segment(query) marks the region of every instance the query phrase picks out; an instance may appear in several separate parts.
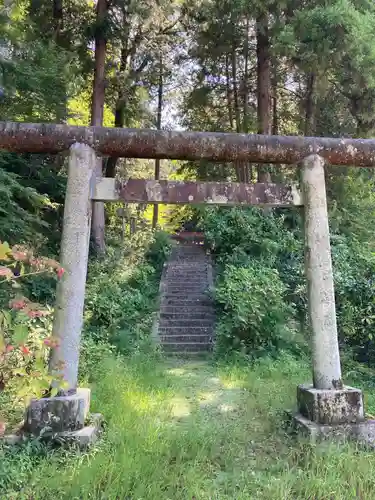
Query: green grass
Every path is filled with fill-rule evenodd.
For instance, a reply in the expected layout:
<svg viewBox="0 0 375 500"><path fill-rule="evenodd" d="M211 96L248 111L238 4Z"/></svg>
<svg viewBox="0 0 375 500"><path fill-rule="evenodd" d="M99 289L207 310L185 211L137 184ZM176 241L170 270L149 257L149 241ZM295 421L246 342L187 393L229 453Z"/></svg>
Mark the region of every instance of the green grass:
<svg viewBox="0 0 375 500"><path fill-rule="evenodd" d="M96 366L96 382L93 386L92 411L102 411L107 421L105 436L89 454L61 450L49 451L34 443L22 450L0 449L0 498L15 499L99 499L103 500L212 499L373 499L375 495L375 454L345 446L313 446L295 440L285 432L282 423L283 410L294 407L296 384L309 380L309 366L305 360L298 361L285 354L278 361L262 360L252 367L230 364L218 366L204 361L165 361L152 357L134 356L130 359L117 359L109 357Z"/></svg>

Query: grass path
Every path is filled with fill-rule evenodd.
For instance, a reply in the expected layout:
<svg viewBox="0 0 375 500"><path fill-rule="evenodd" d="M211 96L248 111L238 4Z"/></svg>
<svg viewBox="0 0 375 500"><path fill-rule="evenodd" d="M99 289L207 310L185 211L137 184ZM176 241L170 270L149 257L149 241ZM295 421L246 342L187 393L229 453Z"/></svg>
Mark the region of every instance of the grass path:
<svg viewBox="0 0 375 500"><path fill-rule="evenodd" d="M232 365L215 366L207 362L167 361L138 357L127 360L106 359L96 368L92 410L103 412L107 421L107 429L98 446L88 454L60 450L52 452L34 446L17 453L10 450L0 450L0 498L37 500L52 499L148 500L301 499L375 499L375 454L342 447L313 447L293 441L283 430L281 415L284 409L293 407L296 384L309 378L308 363L285 356L278 361L263 360L251 368Z"/></svg>

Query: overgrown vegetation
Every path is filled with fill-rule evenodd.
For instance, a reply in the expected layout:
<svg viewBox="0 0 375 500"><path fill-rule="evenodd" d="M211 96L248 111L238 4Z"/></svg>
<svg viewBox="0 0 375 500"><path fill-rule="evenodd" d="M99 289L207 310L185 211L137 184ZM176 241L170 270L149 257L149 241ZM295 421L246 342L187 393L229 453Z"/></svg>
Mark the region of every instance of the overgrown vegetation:
<svg viewBox="0 0 375 500"><path fill-rule="evenodd" d="M215 256L218 270L217 274L216 299L220 312L218 350L241 349L252 355L256 349L271 351L287 340L292 347L301 338L295 334L302 330L308 338L308 329L306 325L307 306L303 251L302 219L297 214L285 209L264 214L259 208L244 209L210 209L201 213L201 225L206 234L207 242ZM375 260L373 250L374 239L365 229L368 213L352 206L348 207L345 199L340 199L341 205L331 204L332 245L337 315L340 342L343 348L351 348L359 360L372 364L374 360L375 348L372 330L375 316L374 294ZM347 231L348 215L353 223L350 233ZM366 208L372 206L371 193L366 201ZM349 177L348 184L353 185Z"/></svg>
<svg viewBox="0 0 375 500"><path fill-rule="evenodd" d="M85 327L84 332L85 338L95 339L113 344L124 354L141 349L146 349L150 342L150 334L162 267L168 255L171 243L167 235L162 232L143 231L135 234L124 249L116 248L109 249L106 259L98 262L93 260L90 266L86 300Z"/></svg>
<svg viewBox="0 0 375 500"><path fill-rule="evenodd" d="M46 448L37 441L15 449L0 445L0 495L9 498L187 499L310 498L373 498L375 485L373 456L349 447L316 448L295 443L280 425L283 410L294 406L295 384L309 380L308 331L306 320L306 288L303 265L302 219L296 210L212 209L205 210L164 208L155 223L194 228L199 221L215 259L218 318L217 365L168 363L159 359L149 338L157 300L158 280L170 247L168 234L151 231L152 207L139 206L125 207L126 236L121 242L122 225L115 204L105 207L106 227L105 255L90 258L80 368L80 383L92 386L92 410L102 412L109 423L103 440L89 454ZM87 125L92 122L116 127L173 128L181 125L192 130L234 131L245 133L372 137L375 125L375 10L373 1L334 0L330 2L210 0L122 0L87 2L80 0L19 0L0 4L0 109L2 120ZM375 285L375 197L373 169L330 168L326 168L335 279L336 305L345 381L366 389L368 412L375 413L374 361ZM36 254L58 260L67 171L65 155L35 155L0 152L0 242L25 245ZM17 307L8 316L9 302L17 292L26 296L21 308L28 311L53 311L56 278L48 275L27 276L15 265L7 282L0 284L1 325L0 422L18 423L23 414L14 389L21 385L26 397L36 393L21 377L40 379L36 362L47 379L46 361L49 345L52 315L21 319ZM104 158L103 175L151 178L158 173L170 179L296 182L298 169L281 166L264 167L245 163L172 162ZM136 222L138 231L129 237L129 221ZM9 284L16 281L22 288L9 290ZM35 389L45 390L46 380ZM30 334L25 345L25 326Z"/></svg>
<svg viewBox="0 0 375 500"><path fill-rule="evenodd" d="M298 360L282 352L278 360L265 358L250 366L239 363L213 365L197 362L180 363L161 361L151 355L136 354L126 359L104 356L87 372L94 383L93 411L102 411L107 417L106 437L88 455L72 450L48 450L36 442L20 449L6 448L1 449L0 487L3 495L9 498L35 498L46 500L55 496L62 499L117 498L172 498L176 500L190 498L204 499L295 498L327 498L327 490L337 499L361 498L371 500L375 483L373 452L355 449L349 446L332 446L312 447L302 442L297 445L282 425L283 411L294 404L296 383L309 379L308 359L303 357ZM358 374L354 374L370 396L368 409L375 410L375 393L371 379L367 382ZM353 373L345 370L345 379L351 382Z"/></svg>
<svg viewBox="0 0 375 500"><path fill-rule="evenodd" d="M309 335L306 323L307 307L303 241L303 221L297 210L281 209L266 212L258 208L236 209L215 208L198 212L200 224L206 235L207 243L214 254L217 268L216 299L220 314L218 330L220 352L239 348L253 356L255 350L263 350L268 344L268 352L280 347L287 338L291 347L300 342L299 332L304 331L305 340ZM329 177L328 186L331 233L331 240L339 337L342 349L350 349L358 360L374 364L375 347L372 331L375 317L374 292L375 265L372 217L374 207L373 182L366 173L349 171L343 176ZM261 335L262 325L267 325Z"/></svg>
<svg viewBox="0 0 375 500"><path fill-rule="evenodd" d="M162 266L170 248L170 241L163 232L155 233L145 231L136 234L125 248L112 247L105 260L98 262L93 259L90 265L86 298L85 324L82 343L81 379L88 382L88 375L104 356L117 352L127 354L142 351L153 351L150 335ZM4 309L0 309L0 399L1 403L0 418L3 428L5 424L10 427L21 422L25 402L31 397L40 397L48 392L53 375L48 374L48 352L57 342L51 337L52 323L51 315L54 296L46 270L55 269L60 276L63 272L56 261L50 259L36 258L27 248L15 246L12 251L6 244L0 244L0 261L6 265L0 266L2 296ZM8 292L11 284L18 285L14 292ZM35 302L36 298L43 299L44 305ZM58 387L64 387L61 382Z"/></svg>

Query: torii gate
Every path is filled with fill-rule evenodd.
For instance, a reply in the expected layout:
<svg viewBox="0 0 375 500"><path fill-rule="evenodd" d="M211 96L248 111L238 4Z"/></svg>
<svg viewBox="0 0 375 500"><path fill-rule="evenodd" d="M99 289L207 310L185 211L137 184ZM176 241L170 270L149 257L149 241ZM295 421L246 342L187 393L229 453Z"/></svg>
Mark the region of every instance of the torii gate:
<svg viewBox="0 0 375 500"><path fill-rule="evenodd" d="M70 389L60 396L31 402L27 416L27 430L39 434L47 425L56 433L70 431L81 433L89 403L89 393L77 388L80 337L82 326L90 231L92 201L122 201L130 203L199 204L285 206L305 206L305 258L313 357L313 385L299 385L297 391L298 412L294 421L312 436L338 433L363 439L375 431L370 422L365 422L362 391L343 386L338 341L324 170L325 164L375 167L375 140L249 135L245 134L147 130L16 123L2 122L0 126L0 149L16 152L43 153L57 153L69 150L69 169L64 214L60 261L65 270L64 276L58 284L53 333L59 340L59 346L52 352L51 367L55 368L63 364L63 375ZM180 182L145 180L130 180L123 183L114 179L95 179L95 167L97 155L137 158L195 160L205 159L215 161L302 165L301 194L296 186L286 186L274 184L243 184L227 182Z"/></svg>

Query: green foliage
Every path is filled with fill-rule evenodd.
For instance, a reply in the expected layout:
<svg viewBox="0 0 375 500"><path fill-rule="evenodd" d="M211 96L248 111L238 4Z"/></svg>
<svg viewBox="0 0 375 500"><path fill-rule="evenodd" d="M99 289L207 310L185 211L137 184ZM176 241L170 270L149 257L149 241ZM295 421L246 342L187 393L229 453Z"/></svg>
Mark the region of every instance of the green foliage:
<svg viewBox="0 0 375 500"><path fill-rule="evenodd" d="M269 265L274 266L276 261L295 251L299 245L294 234L285 230L285 219L283 215L279 216L272 213L266 216L261 209L254 208L244 209L234 208L228 209L214 208L203 212L202 223L208 244L217 258L218 262L246 262L250 258L261 259Z"/></svg>
<svg viewBox="0 0 375 500"><path fill-rule="evenodd" d="M291 257L302 248L294 232L287 230L287 222L285 216L278 216L271 213L266 215L260 209L250 209L209 209L202 212L201 224L205 232L207 243L215 256L218 272L215 295L219 310L219 320L217 329L219 342L219 351L223 352L227 349L237 349L254 355L274 351L287 344L297 343L293 336L293 326L291 321L294 316L294 302L286 300L292 293L291 283L282 281L281 271L286 275L286 268L290 263Z"/></svg>
<svg viewBox="0 0 375 500"><path fill-rule="evenodd" d="M375 481L375 458L372 450L357 449L349 444L336 445L327 443L312 446L302 440L291 439L281 424L282 415L295 404L296 385L310 377L309 360L304 357L298 360L284 353L277 359L264 358L254 363L236 363L213 365L191 362L160 361L150 356L134 356L123 359L103 355L92 371L93 391L92 409L103 413L107 421L106 430L100 441L86 454L76 450L52 449L43 446L37 441L18 448L0 446L0 487L3 498L72 499L76 498L137 499L152 500L162 498L181 500L196 498L200 500L289 499L325 498L328 490L332 498L343 500L350 498L372 499ZM374 408L374 372L370 370L365 378L357 371L356 384L365 387L370 411ZM352 362L349 369L352 373L360 368ZM352 379L344 366L346 378L352 384Z"/></svg>
<svg viewBox="0 0 375 500"><path fill-rule="evenodd" d="M42 213L52 205L47 197L40 194L34 189L21 184L19 176L14 173L8 172L2 167L3 163L7 161L7 155L0 154L0 237L12 243L21 242L36 242L41 233L48 227L47 221L43 220Z"/></svg>
<svg viewBox="0 0 375 500"><path fill-rule="evenodd" d="M307 292L304 268L303 243L300 218L291 211L273 212L268 214L256 209L210 209L202 212L201 221L208 243L216 258L218 276L216 297L219 302L219 319L218 328L221 350L225 352L225 346L253 352L259 346L277 346L277 340L283 342L287 337L282 333L292 332L297 324L306 330L307 302ZM339 200L330 203L330 218L332 233L331 243L334 269L335 293L339 336L342 346L350 347L360 359L372 363L375 359L375 343L373 337L375 322L375 265L372 217L374 208L372 183L365 176L351 175L344 175L333 183L329 179L329 194ZM273 314L269 326L262 329L262 318L266 323L269 311ZM260 291L264 290L270 297L269 303Z"/></svg>
<svg viewBox="0 0 375 500"><path fill-rule="evenodd" d="M7 302L0 311L0 392L5 390L9 399L13 399L10 408L18 405L20 401L28 402L32 397L40 398L49 391L53 380L59 383L52 391L56 393L64 384L59 375L48 372L48 357L50 350L58 345L56 340L51 337L50 328L51 324L48 318L51 310L31 301L20 293L22 280L24 276L53 272L61 277L64 271L57 262L51 259L34 257L33 253L23 247L16 246L12 248L6 243L0 243L0 288L7 290L3 294ZM0 425L4 425L3 419L0 419Z"/></svg>
<svg viewBox="0 0 375 500"><path fill-rule="evenodd" d="M268 267L259 261L255 261L244 267L237 267L233 265L227 265L217 282L215 292L215 299L221 311L219 324L217 329L218 341L218 351L228 348L235 349L250 353L253 355L266 352L270 352L281 347L285 347L285 341L290 332L287 325L292 313L291 309L284 301L285 287L276 270Z"/></svg>
<svg viewBox="0 0 375 500"><path fill-rule="evenodd" d="M336 305L340 340L347 345L354 348L360 359L375 362L375 345L373 335L375 324L375 304L374 300L375 288L375 256L360 245L353 242L346 237L337 237L333 246L333 252Z"/></svg>
<svg viewBox="0 0 375 500"><path fill-rule="evenodd" d="M141 345L149 345L152 320L152 314L155 308L161 270L170 248L170 242L165 233L154 233L147 231L138 231L132 238L126 254L110 249L106 258L101 262L92 262L89 271L86 299L86 309L85 334L98 340L113 343L123 352L127 352L139 349Z"/></svg>
<svg viewBox="0 0 375 500"><path fill-rule="evenodd" d="M107 342L90 336L91 335L85 335L81 341L80 350L79 377L80 383L84 386L100 378L102 374L101 369L103 366L103 360L111 357L115 358L115 347Z"/></svg>
<svg viewBox="0 0 375 500"><path fill-rule="evenodd" d="M159 231L154 234L154 235L146 251L145 256L146 261L159 273L161 273L164 264L170 252L171 248L171 243L170 236L167 232Z"/></svg>
<svg viewBox="0 0 375 500"><path fill-rule="evenodd" d="M51 42L47 46L40 42L23 42L23 46L17 47L9 61L3 63L3 73L5 97L0 104L0 111L3 119L23 120L44 121L53 121L64 118L66 112L65 107L67 92L67 86L70 76L69 71L70 67L67 55Z"/></svg>

